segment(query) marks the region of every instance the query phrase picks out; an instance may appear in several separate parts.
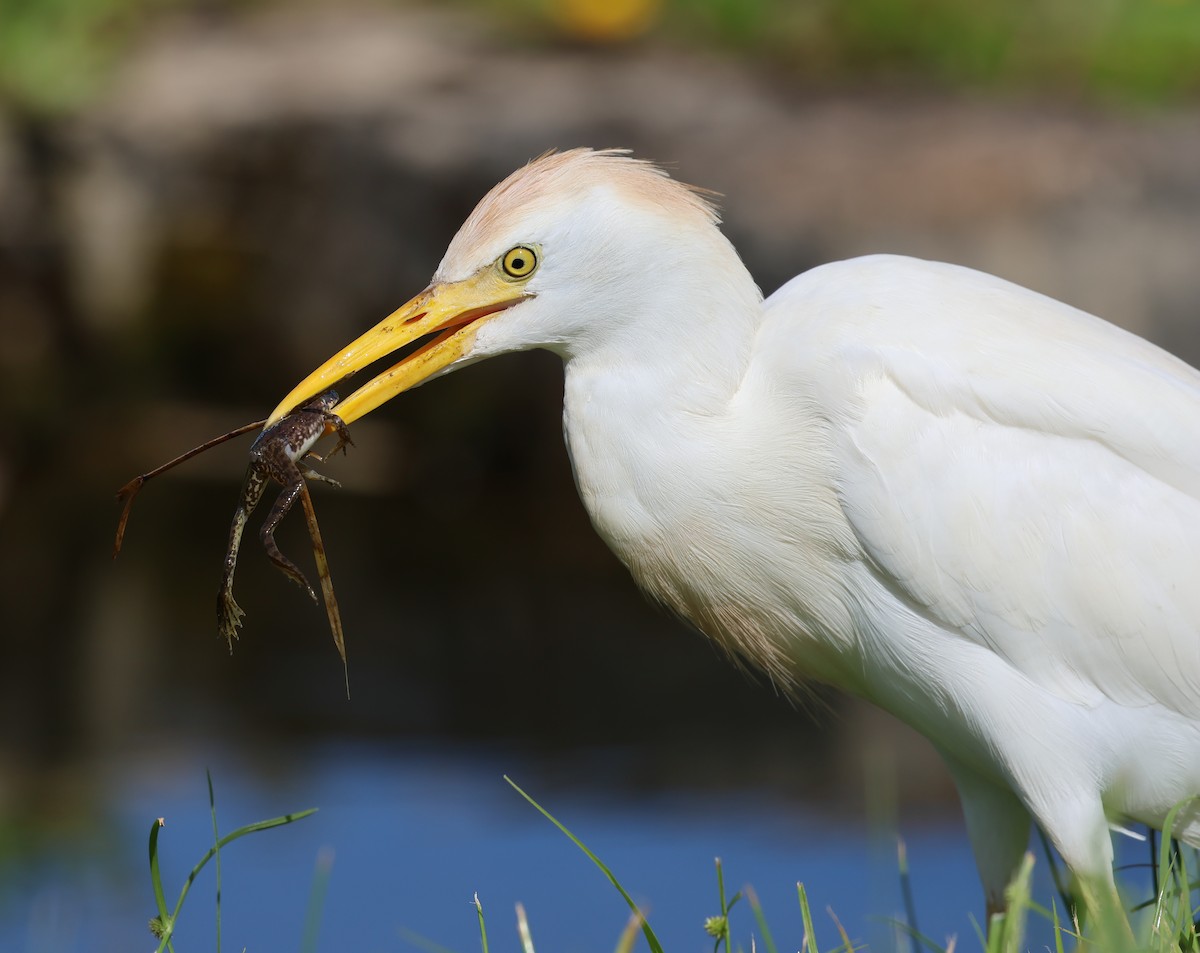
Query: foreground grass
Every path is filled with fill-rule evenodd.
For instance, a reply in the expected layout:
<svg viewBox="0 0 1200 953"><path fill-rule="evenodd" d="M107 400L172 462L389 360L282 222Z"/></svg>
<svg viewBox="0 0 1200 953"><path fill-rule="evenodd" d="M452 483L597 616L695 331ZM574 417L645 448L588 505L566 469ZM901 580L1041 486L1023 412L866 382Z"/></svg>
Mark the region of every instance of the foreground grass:
<svg viewBox="0 0 1200 953"><path fill-rule="evenodd" d="M1134 909L1131 921L1121 909L1102 910L1083 924L1071 915L1068 898L1053 901L1048 909L1034 902L1031 891L1034 856L1029 853L1007 893L1008 912L977 928L976 940L963 946L991 953L1026 953L1026 932L1031 917L1043 918L1053 926L1054 951L1087 950L1096 953L1200 953L1200 939L1194 922L1198 911L1191 898L1200 886L1169 832L1175 815L1173 811L1158 851L1155 898ZM817 936L804 884L795 885L804 933L777 946L761 903L751 888L728 894L721 862L716 860L717 905L702 927L714 941L714 953L778 953L797 949L805 953L854 953L867 947L855 943L834 917L833 936ZM159 942L156 953L173 952L172 938L191 886L208 861L216 861L216 950L221 951L221 850L241 837L289 824L315 813L315 808L249 824L223 836L218 830L215 794L210 776L208 784L214 843L187 875L175 906L168 909L159 860L158 841L163 820L154 820L149 837L150 872L157 911L149 926ZM616 936L614 953L632 953L640 935L651 953L666 953L648 920L612 870L585 843L511 779L505 778L515 791L561 831L599 869L630 908L630 916ZM943 946L916 930L903 850L899 870L909 921L897 925L908 938L910 953L962 953L956 939ZM319 858L301 946L302 953L314 953L329 864ZM521 953L536 953L532 928L520 903L516 907L518 939ZM732 914L743 903L750 910L753 926L745 943L736 938ZM483 953L491 953L484 907L476 894L474 902ZM430 950L442 950L438 945L413 937L413 941Z"/></svg>
<svg viewBox="0 0 1200 953"><path fill-rule="evenodd" d="M164 818L157 818L152 822L149 837L149 861L151 878L157 913L149 922L150 931L158 941L157 953L174 952L172 941L181 912L193 883L210 860L216 861L216 950L221 953L221 905L222 889L221 866L221 849L242 837L290 824L316 813L315 808L292 813L242 826L222 837L219 832L214 787L209 774L208 788L214 843L195 865L185 880L175 906L169 909L162 879L158 846L159 833L164 826ZM315 950L315 930L320 918L311 915L306 923L305 946ZM318 864L318 880L314 885L314 894L318 900L323 896L323 881L319 873L328 866Z"/></svg>
<svg viewBox="0 0 1200 953"><path fill-rule="evenodd" d="M1129 953L1134 950L1149 953L1200 953L1200 942L1194 921L1197 911L1191 900L1195 885L1183 858L1168 833L1176 812L1171 813L1160 849L1156 882L1161 886L1156 897L1129 925L1122 910L1103 910L1086 925L1064 914L1055 902L1048 911L1033 901L1031 891L1034 856L1027 853L1021 868L1007 892L1008 913L996 916L978 935L979 947L988 953L1024 953L1026 928L1030 916L1046 917L1053 925L1056 953L1069 949L1085 949L1103 953ZM779 953L762 909L751 889L727 897L720 860L716 864L720 912L706 920L705 929L716 941L714 952L756 951L760 942L767 953ZM663 953L663 948L639 909L611 870L575 835L508 777L504 778L515 790L565 834L604 874L630 906L634 923L639 922L652 953ZM803 882L796 884L804 932L797 947L806 953L851 953L866 946L856 946L836 919L837 945L829 946L816 933ZM926 950L935 953L956 953L956 940L944 947L915 930L906 870L901 851L901 877L910 923L900 925L911 939L911 951ZM747 899L759 932L750 934L748 945L734 944L729 913L742 898ZM531 942L522 944L523 953L536 953ZM521 936L528 938L528 929L524 928ZM618 952L630 949L618 944Z"/></svg>

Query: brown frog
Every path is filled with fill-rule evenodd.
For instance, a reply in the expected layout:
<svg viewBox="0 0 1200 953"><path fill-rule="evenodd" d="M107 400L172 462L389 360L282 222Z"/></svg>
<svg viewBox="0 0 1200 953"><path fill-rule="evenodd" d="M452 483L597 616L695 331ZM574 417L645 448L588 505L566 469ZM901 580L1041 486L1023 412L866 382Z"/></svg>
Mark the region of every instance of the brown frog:
<svg viewBox="0 0 1200 953"><path fill-rule="evenodd" d="M233 518L217 605L218 628L231 647L245 614L233 599L233 581L241 539L247 520L272 482L283 486L268 517L260 531L260 539L270 559L286 575L306 590L316 604L318 597L300 569L281 553L274 539L274 532L300 495L306 492L305 479L315 479L338 487L338 482L316 472L306 465L307 460L321 461L353 444L345 424L331 411L340 398L331 390L303 405L262 431L251 447L250 459L238 505ZM330 428L338 437L338 443L325 458L312 452L312 447ZM324 567L323 553L317 553L318 538L314 534L314 547L319 567ZM310 513L310 532L316 529L307 499L306 508Z"/></svg>

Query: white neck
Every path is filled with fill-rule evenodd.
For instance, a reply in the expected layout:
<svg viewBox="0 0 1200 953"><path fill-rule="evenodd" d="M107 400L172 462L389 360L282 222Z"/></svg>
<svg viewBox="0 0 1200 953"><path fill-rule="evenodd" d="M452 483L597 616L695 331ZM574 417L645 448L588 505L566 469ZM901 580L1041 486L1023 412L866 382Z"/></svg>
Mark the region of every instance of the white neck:
<svg viewBox="0 0 1200 953"><path fill-rule="evenodd" d="M757 289L741 265L708 284L665 276L655 300L660 309L672 301L676 310L627 315L628 337L621 331L561 350L566 360L564 429L579 491L594 526L644 589L731 649L764 665L773 678L790 682L796 670L787 645L806 641L805 668L819 677L842 682L837 646L816 633L848 630L848 622L810 615L809 606L827 603L806 591L823 583L817 573L826 557L824 520L840 519L828 476L820 471L824 455L812 421L794 420L791 451L797 462L787 501L764 500L753 460L746 458L740 436L763 424L739 397L752 357L763 306ZM780 580L778 524L762 521L781 504L813 516L813 578ZM771 587L796 594L794 604L769 613ZM743 568L735 577L765 591L728 589L727 561ZM796 545L804 545L804 526L788 524Z"/></svg>
<svg viewBox="0 0 1200 953"><path fill-rule="evenodd" d="M726 269L724 280L705 282L703 275L666 273L642 312L621 314L604 334L576 341L561 350L565 360L564 431L580 495L597 531L645 590L703 628L711 629L700 616L703 611L683 589L695 568L685 563L695 547L712 548L701 540L715 524L713 503L732 494L733 470L720 456L728 449L719 432L729 425L731 403L746 373L762 311L759 291L735 257L736 270Z"/></svg>
<svg viewBox="0 0 1200 953"><path fill-rule="evenodd" d="M762 295L726 238L713 227L700 243L693 238L670 265L656 267L652 289L635 301L621 301L591 323L596 331L582 334L556 348L566 361L568 377L576 376L576 390L583 382L602 391L610 409L658 419L665 413L691 415L721 414L744 376L762 314Z"/></svg>

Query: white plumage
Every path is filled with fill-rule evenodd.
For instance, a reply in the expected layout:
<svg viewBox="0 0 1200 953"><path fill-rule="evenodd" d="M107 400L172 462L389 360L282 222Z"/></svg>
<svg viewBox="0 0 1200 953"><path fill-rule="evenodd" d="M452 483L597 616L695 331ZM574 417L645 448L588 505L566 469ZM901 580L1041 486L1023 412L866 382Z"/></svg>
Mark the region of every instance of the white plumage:
<svg viewBox="0 0 1200 953"><path fill-rule="evenodd" d="M368 363L432 331L437 340L358 390L337 408L347 423L422 380L495 354L536 347L557 351L566 361L564 429L581 496L597 530L647 591L784 685L815 677L867 698L923 732L941 751L957 783L989 904L996 908L1027 843L1032 814L1076 873L1112 885L1109 821L1127 818L1160 827L1173 806L1200 789L1200 373L1149 343L1088 314L991 276L945 264L882 255L826 265L796 277L764 302L702 195L619 153L579 150L538 159L492 190L456 235L430 287L315 372L279 405L276 416ZM1200 845L1200 812L1191 807L1175 834Z"/></svg>

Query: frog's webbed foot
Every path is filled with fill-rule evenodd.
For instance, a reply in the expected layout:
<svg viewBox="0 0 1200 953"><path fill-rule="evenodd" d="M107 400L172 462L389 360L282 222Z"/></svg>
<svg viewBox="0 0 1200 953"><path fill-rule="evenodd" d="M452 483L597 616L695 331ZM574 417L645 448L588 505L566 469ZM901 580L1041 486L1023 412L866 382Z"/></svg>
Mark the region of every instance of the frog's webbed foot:
<svg viewBox="0 0 1200 953"><path fill-rule="evenodd" d="M299 568L281 553L274 539L274 531L290 509L303 486L303 480L298 478L295 482L285 487L278 497L269 517L260 531L260 539L268 556L278 569L307 591L315 605L319 601L315 591Z"/></svg>
<svg viewBox="0 0 1200 953"><path fill-rule="evenodd" d="M231 590L223 588L219 593L217 603L217 617L219 634L226 638L232 654L234 640L238 638L238 630L242 624L245 614L235 601Z"/></svg>

